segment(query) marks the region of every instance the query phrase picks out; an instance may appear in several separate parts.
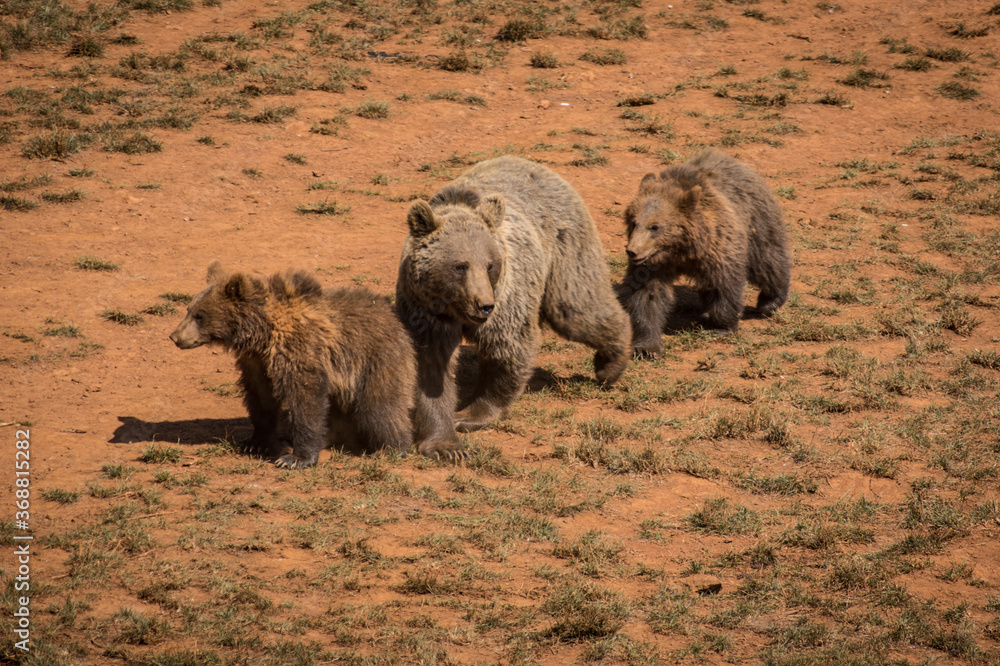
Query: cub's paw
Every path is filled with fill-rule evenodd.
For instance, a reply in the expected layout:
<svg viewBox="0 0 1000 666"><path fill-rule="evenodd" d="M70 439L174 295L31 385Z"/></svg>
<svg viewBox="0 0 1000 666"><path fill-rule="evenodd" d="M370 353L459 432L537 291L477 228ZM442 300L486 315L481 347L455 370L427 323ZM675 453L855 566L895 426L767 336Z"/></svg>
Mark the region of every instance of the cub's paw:
<svg viewBox="0 0 1000 666"><path fill-rule="evenodd" d="M292 453L280 457L275 461L275 465L280 468L289 469L303 469L311 466L316 463L316 459L303 458Z"/></svg>
<svg viewBox="0 0 1000 666"><path fill-rule="evenodd" d="M454 414L455 429L459 432L470 432L481 429L503 415L503 410L491 405L480 403L476 403Z"/></svg>
<svg viewBox="0 0 1000 666"><path fill-rule="evenodd" d="M457 440L437 441L426 441L417 446L420 453L427 457L437 459L442 459L457 463L463 461L467 458L468 454L463 444Z"/></svg>
<svg viewBox="0 0 1000 666"><path fill-rule="evenodd" d="M772 298L770 299L765 299L762 301L759 300L755 309L757 317L768 318L774 315L777 310L784 304L785 300L784 298Z"/></svg>
<svg viewBox="0 0 1000 666"><path fill-rule="evenodd" d="M613 385L620 377L626 368L628 363L628 359L627 354L623 353L612 356L599 352L594 356L595 375L597 379L602 385L607 386Z"/></svg>
<svg viewBox="0 0 1000 666"><path fill-rule="evenodd" d="M740 320L739 315L734 318L730 317L723 319L707 313L700 315L697 323L704 331L713 335L726 336L734 334L738 331Z"/></svg>

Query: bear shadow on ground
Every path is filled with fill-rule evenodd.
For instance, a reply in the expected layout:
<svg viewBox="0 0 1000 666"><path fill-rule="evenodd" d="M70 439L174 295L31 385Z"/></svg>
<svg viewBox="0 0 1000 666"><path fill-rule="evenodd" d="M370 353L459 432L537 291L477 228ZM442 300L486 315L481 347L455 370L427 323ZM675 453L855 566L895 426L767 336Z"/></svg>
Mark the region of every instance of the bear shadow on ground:
<svg viewBox="0 0 1000 666"><path fill-rule="evenodd" d="M455 370L455 376L459 399L457 409L461 409L467 406L478 378L478 357L474 347L470 345L464 345L460 348ZM524 393L536 393L548 388L564 387L568 384L584 383L594 385L598 384L594 376L576 373L568 377L563 377L555 374L548 370L535 366L524 388Z"/></svg>
<svg viewBox="0 0 1000 666"><path fill-rule="evenodd" d="M204 444L222 441L237 441L249 435L251 431L249 419L243 418L214 419L210 418L152 422L129 416L119 416L120 425L114 431L109 443L126 443L157 442L188 445Z"/></svg>
<svg viewBox="0 0 1000 666"><path fill-rule="evenodd" d="M697 292L692 286L674 284L674 291L675 303L663 329L664 333L670 335L702 327L702 315L704 310ZM755 307L746 304L740 320L751 320L764 318L759 313Z"/></svg>
<svg viewBox="0 0 1000 666"><path fill-rule="evenodd" d="M119 416L119 425L109 443L159 443L189 445L202 445L226 441L239 443L251 434L252 427L248 418L211 419L212 418L152 422L129 416ZM326 447L351 455L360 456L367 452L349 420L333 416L329 425ZM282 436L283 450L290 450L286 436Z"/></svg>

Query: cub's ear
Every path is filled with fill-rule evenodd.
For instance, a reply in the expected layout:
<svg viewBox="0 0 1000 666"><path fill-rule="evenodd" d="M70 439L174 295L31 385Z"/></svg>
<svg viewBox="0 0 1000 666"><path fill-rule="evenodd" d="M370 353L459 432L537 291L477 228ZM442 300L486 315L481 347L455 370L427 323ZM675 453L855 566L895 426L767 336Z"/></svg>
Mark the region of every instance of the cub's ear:
<svg viewBox="0 0 1000 666"><path fill-rule="evenodd" d="M496 194L492 194L484 198L478 209L479 213L489 227L496 230L502 223L505 213L505 199L500 195Z"/></svg>
<svg viewBox="0 0 1000 666"><path fill-rule="evenodd" d="M701 185L694 185L685 191L678 200L678 208L682 211L688 213L693 211L701 201L704 193L703 189Z"/></svg>
<svg viewBox="0 0 1000 666"><path fill-rule="evenodd" d="M216 259L211 262L208 267L207 278L207 282L212 283L221 281L226 273L220 261Z"/></svg>
<svg viewBox="0 0 1000 666"><path fill-rule="evenodd" d="M644 176L640 182L639 189L641 190L645 188L651 187L654 183L658 182L660 179L659 175L655 173L649 173Z"/></svg>
<svg viewBox="0 0 1000 666"><path fill-rule="evenodd" d="M432 209L426 200L418 200L413 203L410 208L408 213L407 220L411 233L420 236L428 234L435 230L440 226L440 222L436 219Z"/></svg>
<svg viewBox="0 0 1000 666"><path fill-rule="evenodd" d="M223 288L223 292L228 299L235 301L241 301L248 300L251 294L253 287L249 278L240 272L231 276L225 284Z"/></svg>
<svg viewBox="0 0 1000 666"><path fill-rule="evenodd" d="M631 202L625 210L623 218L624 217L627 233L630 237L635 228L636 222L636 207L635 202Z"/></svg>

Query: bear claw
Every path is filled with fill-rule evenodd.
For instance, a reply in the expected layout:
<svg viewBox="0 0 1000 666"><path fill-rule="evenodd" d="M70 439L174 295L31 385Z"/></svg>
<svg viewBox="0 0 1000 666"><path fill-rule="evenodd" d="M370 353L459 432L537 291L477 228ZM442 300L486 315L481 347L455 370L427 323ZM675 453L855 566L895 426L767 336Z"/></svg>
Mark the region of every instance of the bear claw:
<svg viewBox="0 0 1000 666"><path fill-rule="evenodd" d="M303 469L314 465L316 461L297 457L295 454L288 454L283 456L282 456L275 461L275 465L280 468L287 469Z"/></svg>
<svg viewBox="0 0 1000 666"><path fill-rule="evenodd" d="M420 453L429 458L433 458L436 460L445 460L450 462L459 463L467 459L467 452L461 442L441 442L431 443L425 442L419 446Z"/></svg>
<svg viewBox="0 0 1000 666"><path fill-rule="evenodd" d="M269 452L270 447L266 444L260 442L251 437L244 440L239 443L239 451L242 453L250 456L263 457Z"/></svg>
<svg viewBox="0 0 1000 666"><path fill-rule="evenodd" d="M633 358L639 360L654 360L660 358L660 350L655 348L645 348L635 347L633 350Z"/></svg>

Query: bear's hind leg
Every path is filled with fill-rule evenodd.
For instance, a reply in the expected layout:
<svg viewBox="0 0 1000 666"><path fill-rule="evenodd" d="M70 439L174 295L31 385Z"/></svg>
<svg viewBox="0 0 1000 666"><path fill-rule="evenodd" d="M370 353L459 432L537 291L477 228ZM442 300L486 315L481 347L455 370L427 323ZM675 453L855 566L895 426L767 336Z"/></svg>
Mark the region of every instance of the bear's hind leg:
<svg viewBox="0 0 1000 666"><path fill-rule="evenodd" d="M354 426L364 450L369 453L386 452L395 452L405 456L413 442L412 426L408 405L402 400L385 400L380 403L367 400L365 396L359 396L358 406L354 414Z"/></svg>
<svg viewBox="0 0 1000 666"><path fill-rule="evenodd" d="M615 300L616 311L607 312L608 308L601 308L607 313L602 317L595 312L586 313L562 308L554 319L547 315L546 319L557 333L569 340L585 344L595 350L594 363L596 379L603 385L609 386L615 383L624 371L632 355L632 327L628 317Z"/></svg>
<svg viewBox="0 0 1000 666"><path fill-rule="evenodd" d="M741 280L735 279L721 285L700 289L699 293L705 312L702 317L705 328L730 333L735 332L738 328L743 310L744 289L746 284L745 279Z"/></svg>
<svg viewBox="0 0 1000 666"><path fill-rule="evenodd" d="M767 317L771 315L787 301L788 290L786 286L784 292L774 293L769 293L762 290L758 297L756 308L757 314L763 317Z"/></svg>
<svg viewBox="0 0 1000 666"><path fill-rule="evenodd" d="M756 306L756 310L759 316L765 317L771 315L787 301L790 285L790 258L781 262L779 266L768 266L763 269L759 269L749 277L751 284L760 288Z"/></svg>

